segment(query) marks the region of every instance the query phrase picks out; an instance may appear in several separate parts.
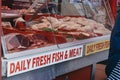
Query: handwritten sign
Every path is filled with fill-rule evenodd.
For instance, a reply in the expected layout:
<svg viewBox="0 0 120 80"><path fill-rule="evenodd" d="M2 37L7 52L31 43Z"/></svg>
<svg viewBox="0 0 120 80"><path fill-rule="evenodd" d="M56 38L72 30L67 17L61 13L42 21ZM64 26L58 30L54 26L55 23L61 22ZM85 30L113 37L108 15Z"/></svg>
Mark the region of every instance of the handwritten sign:
<svg viewBox="0 0 120 80"><path fill-rule="evenodd" d="M62 62L73 59L80 57L82 57L83 51L83 45L79 45L81 46L76 46L64 49L56 50L58 51L53 51L45 53L40 54L42 53L32 56L26 57L15 59L9 60L7 63L7 75L8 77L11 76L15 75L29 71L40 68L54 64Z"/></svg>
<svg viewBox="0 0 120 80"><path fill-rule="evenodd" d="M96 42L88 44L85 46L85 55L89 55L97 52L103 51L109 49L110 43L110 41L108 40L103 40L105 41Z"/></svg>

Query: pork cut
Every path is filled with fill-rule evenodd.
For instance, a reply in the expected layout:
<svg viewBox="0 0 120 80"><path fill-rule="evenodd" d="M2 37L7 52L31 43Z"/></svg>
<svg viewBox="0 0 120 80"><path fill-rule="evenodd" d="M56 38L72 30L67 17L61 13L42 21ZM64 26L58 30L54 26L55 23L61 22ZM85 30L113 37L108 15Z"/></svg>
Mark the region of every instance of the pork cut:
<svg viewBox="0 0 120 80"><path fill-rule="evenodd" d="M8 50L12 50L18 48L26 48L30 46L30 40L28 38L21 34L17 33L11 33L9 34L8 34L4 36L6 44Z"/></svg>

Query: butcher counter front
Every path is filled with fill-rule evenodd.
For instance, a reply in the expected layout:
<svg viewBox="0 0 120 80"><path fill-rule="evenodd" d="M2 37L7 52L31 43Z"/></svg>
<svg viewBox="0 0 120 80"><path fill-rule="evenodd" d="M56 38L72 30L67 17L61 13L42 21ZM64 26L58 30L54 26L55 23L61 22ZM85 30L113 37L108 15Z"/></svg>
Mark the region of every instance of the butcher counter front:
<svg viewBox="0 0 120 80"><path fill-rule="evenodd" d="M38 4L36 0L31 6L28 10L32 9L33 12L29 12L27 13L27 9L16 10L19 11L13 15L12 13L12 16L10 10L2 10L2 27L3 33L1 38L2 44L3 53L2 62L2 79L5 80L70 80L75 80L79 79L86 80L93 80L94 78L95 71L96 67L96 63L106 60L108 57L108 52L110 41L110 36L113 23L111 13L110 13L104 0L103 1L104 5L92 5L95 9L91 9L90 5L88 3L82 2L76 4L72 4L68 2L63 2L61 5L61 13L65 15L52 14L50 13L41 13L39 12L41 9L41 5L45 6L47 4ZM72 15L66 15L66 9L68 14L69 10L74 10L78 12L78 8L82 9L80 12L85 13L83 12L82 11L85 6L87 14L81 16L80 14L76 16L74 12L74 16ZM69 5L70 6L76 9L69 9ZM40 6L37 10L37 8L36 4ZM83 77L83 75L85 75L88 77ZM32 7L35 7L35 11L33 10L34 8ZM71 11L69 12L73 12L75 11ZM20 14L18 13L22 13L22 15ZM74 7L79 6L76 8ZM76 75L79 74L81 75Z"/></svg>
<svg viewBox="0 0 120 80"><path fill-rule="evenodd" d="M107 36L103 36L95 38L87 39L83 41L78 43L79 42L74 42L74 46L72 41L71 46L72 47L66 47L54 50L48 51L50 52L38 53L38 52L31 55L20 57L9 59L2 58L2 72L3 80L10 80L8 79L16 80L16 79L18 80L22 78L28 80L33 80L33 78L37 80L39 80L39 78L40 76L42 80L51 80L56 78L54 77L62 76L60 75L66 74L70 72L84 68L88 66L91 66L90 71L90 79L93 79L94 77L96 63L106 60L108 56L109 42L110 35L105 35ZM27 75L23 77L20 77L24 75ZM64 45L62 44L61 46L63 47ZM87 76L87 71L86 74ZM67 46L67 43L66 44ZM89 70L88 71L89 73Z"/></svg>

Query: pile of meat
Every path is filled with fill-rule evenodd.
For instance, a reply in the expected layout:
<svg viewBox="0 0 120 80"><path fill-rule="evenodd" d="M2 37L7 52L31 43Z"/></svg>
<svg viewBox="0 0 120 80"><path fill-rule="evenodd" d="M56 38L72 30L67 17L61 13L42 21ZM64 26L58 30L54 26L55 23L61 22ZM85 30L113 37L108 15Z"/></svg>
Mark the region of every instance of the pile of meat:
<svg viewBox="0 0 120 80"><path fill-rule="evenodd" d="M35 20L36 22L35 24L31 25L30 26L31 29L34 30L45 30L46 28L48 29L52 29L52 31L56 31L61 34L65 36L67 41L69 42L71 41L85 39L95 37L104 35L109 34L112 32L106 28L105 27L104 25L93 20L84 18L85 17L64 17L62 18L50 17L43 16L41 17L40 18Z"/></svg>
<svg viewBox="0 0 120 80"><path fill-rule="evenodd" d="M29 31L31 30L21 31L16 29L3 27L4 34L4 38L6 43L5 42L6 46L6 47L9 53L17 52L31 49L40 48L50 46L57 44L59 44L66 43L66 39L64 38L65 37L59 34L53 34L52 32L36 31Z"/></svg>
<svg viewBox="0 0 120 80"><path fill-rule="evenodd" d="M5 34L4 38L5 38L7 49L9 53L17 52L26 50L31 49L39 48L48 46L58 44L60 44L77 40L85 39L103 35L110 34L110 31L104 27L104 25L97 22L93 20L84 18L82 17L66 17L60 18L58 19L54 17L49 17L43 16L38 19L34 20L34 22L35 24L30 25L26 25L24 19L23 21L20 17L16 22L16 23L14 27L7 27L8 23L3 23L2 25L3 29L3 33ZM55 31L57 32L52 32ZM49 31L51 32L48 32Z"/></svg>
<svg viewBox="0 0 120 80"><path fill-rule="evenodd" d="M52 41L47 37L41 34L32 34L26 35L18 33L11 33L4 36L5 39L8 52L11 52L9 53L14 52L23 51L24 50L38 48L48 46L55 44L54 41Z"/></svg>
<svg viewBox="0 0 120 80"><path fill-rule="evenodd" d="M67 32L72 31L74 31L78 33L79 32L89 33L102 34L100 35L110 34L110 31L104 27L104 25L93 20L84 18L85 17L66 17L58 19L54 17L46 17L44 16L42 17L37 20L39 23L37 23L31 26L32 29L35 30L40 30L44 28L49 28L60 31L69 31Z"/></svg>

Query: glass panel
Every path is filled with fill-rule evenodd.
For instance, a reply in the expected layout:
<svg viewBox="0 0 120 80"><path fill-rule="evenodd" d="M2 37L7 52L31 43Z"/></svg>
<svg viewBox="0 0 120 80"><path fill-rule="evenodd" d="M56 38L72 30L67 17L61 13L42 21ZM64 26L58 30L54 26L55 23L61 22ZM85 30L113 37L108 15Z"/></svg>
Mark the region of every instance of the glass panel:
<svg viewBox="0 0 120 80"><path fill-rule="evenodd" d="M5 5L1 5L4 7L2 8L7 7L5 11L5 9L2 9L2 21L3 35L3 39L5 47L8 53L22 52L20 51L22 51L34 49L47 47L52 46L57 44L56 41L55 36L59 39L61 39L61 36L56 36L54 33L56 30L53 29L51 25L51 20L53 18L49 16L50 12L47 16L40 12L42 12L42 10L47 10L48 9L44 6L41 7L43 8L42 9L40 8L41 6L40 7L37 3L34 7L38 6L37 8L36 9L35 13L33 12L27 12L28 10L24 7L26 6L21 6L21 4L26 3L24 4L30 5L30 3L29 2L19 1L14 1L14 2L10 4L15 4L10 8ZM35 14L36 14L32 19L30 21L30 18ZM41 4L43 5L47 5L43 3ZM19 3L20 5L16 5L17 2L17 4ZM36 13L36 11L40 11L38 12ZM12 7L14 6L15 8ZM17 7L19 6L19 8ZM31 9L33 9L32 7ZM51 8L51 5L50 6Z"/></svg>
<svg viewBox="0 0 120 80"><path fill-rule="evenodd" d="M65 43L72 42L80 40L92 38L101 36L106 35L111 33L110 29L112 28L112 24L110 20L112 17L113 16L109 17L108 17L110 13L108 14L107 10L106 9L105 3L103 1L105 0L71 0L67 2L65 1L63 1L61 11L62 16L65 16L60 19L58 19L59 23L58 22L59 26L56 28L58 29L58 33L62 34L65 38L67 42Z"/></svg>
<svg viewBox="0 0 120 80"><path fill-rule="evenodd" d="M32 1L34 0L30 0L26 2L22 1L17 1L17 0L10 4L14 4L13 5L9 7L10 6L3 5L2 8L2 18L3 38L4 44L8 53L11 53L23 51L36 49L48 47L51 47L55 45L59 46L61 44L69 43L78 41L82 40L101 36L106 35L111 33L110 28L111 30L112 23L113 21L112 16L109 12L111 10L107 11L110 5L103 0L62 0L62 4L61 2L60 4L61 0L52 0L56 3L50 2L42 3L38 0ZM32 5L29 8L28 5ZM55 2L59 2L58 4Z"/></svg>

